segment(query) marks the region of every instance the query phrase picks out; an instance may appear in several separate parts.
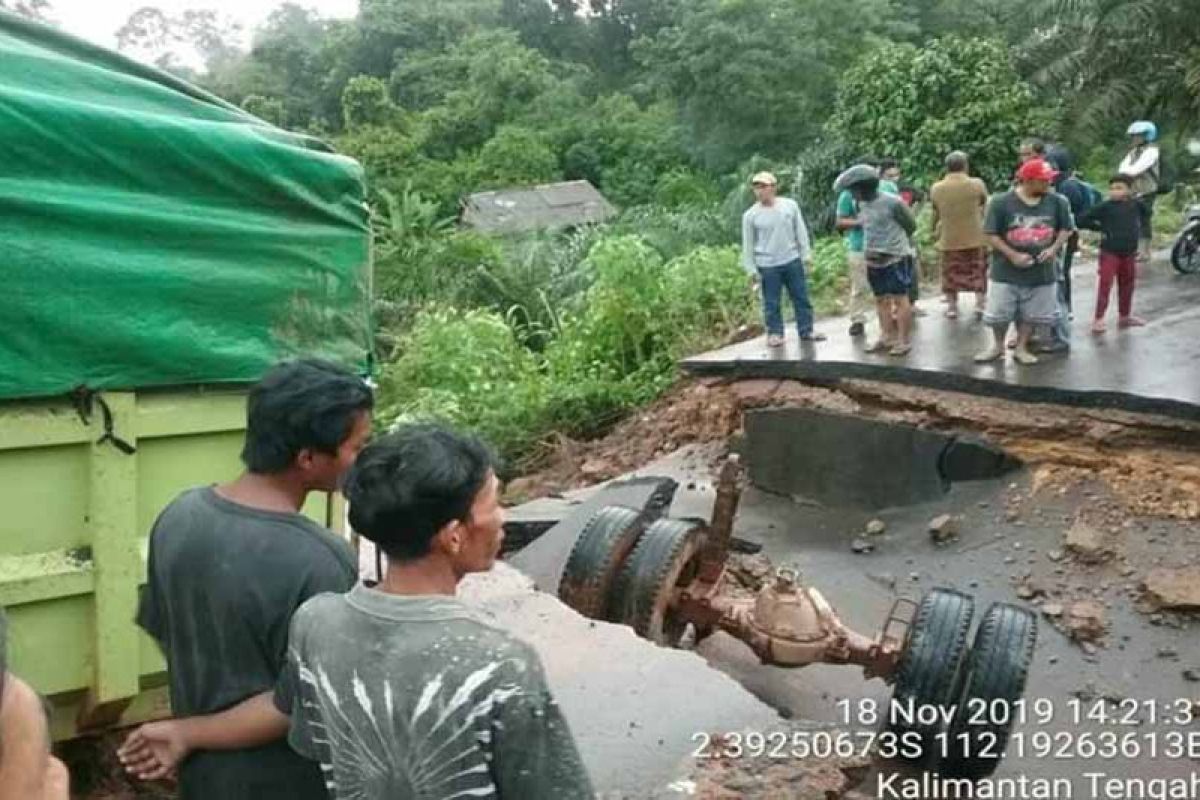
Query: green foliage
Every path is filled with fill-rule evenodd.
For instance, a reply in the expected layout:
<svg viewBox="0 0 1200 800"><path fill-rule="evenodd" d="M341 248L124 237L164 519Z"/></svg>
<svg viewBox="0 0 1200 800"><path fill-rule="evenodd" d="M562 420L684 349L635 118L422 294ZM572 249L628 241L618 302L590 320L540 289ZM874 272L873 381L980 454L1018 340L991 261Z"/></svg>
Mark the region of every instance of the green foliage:
<svg viewBox="0 0 1200 800"><path fill-rule="evenodd" d="M711 206L717 201L719 189L716 182L711 176L681 167L677 167L661 175L656 182L654 189L654 204L665 208L699 207Z"/></svg>
<svg viewBox="0 0 1200 800"><path fill-rule="evenodd" d="M242 100L242 107L249 113L265 121L277 126L284 127L287 123L287 117L284 105L280 100L259 95L251 95Z"/></svg>
<svg viewBox="0 0 1200 800"><path fill-rule="evenodd" d="M818 0L697 0L678 24L663 29L654 37L637 40L633 49L653 83L662 94L678 100L692 146L706 165L724 171L754 152L781 159L793 156L798 142L808 140L816 133L832 100L840 73L881 34L905 32L897 6L888 0L843 0L837 4Z"/></svg>
<svg viewBox="0 0 1200 800"><path fill-rule="evenodd" d="M1069 130L1075 137L1090 144L1098 143L1097 133L1116 139L1130 121L1139 118L1156 117L1161 128L1168 124L1192 127L1200 110L1200 27L1196 0L1056 0L1049 5L1049 22L1026 46L1026 61L1037 81L1050 94L1062 96L1066 101Z"/></svg>
<svg viewBox="0 0 1200 800"><path fill-rule="evenodd" d="M546 383L536 357L518 343L502 317L487 311L438 309L422 312L401 344L400 355L381 372L379 395L382 401L376 416L386 424L416 421L440 421L475 430L503 454L511 456L528 452L542 432Z"/></svg>
<svg viewBox="0 0 1200 800"><path fill-rule="evenodd" d="M515 126L505 126L500 129L495 136L484 145L479 154L479 189L500 188L553 182L560 177L557 158L542 136L528 129Z"/></svg>
<svg viewBox="0 0 1200 800"><path fill-rule="evenodd" d="M850 69L839 86L835 112L828 125L828 138L842 141L854 152L896 157L910 174L927 178L939 174L945 154L958 148L971 155L973 172L993 186L1003 185L1012 172L1015 142L1032 131L1051 131L1054 123L1053 111L1035 97L1032 87L1020 79L1003 42L950 37L933 41L921 49L908 45L893 46L875 51Z"/></svg>
<svg viewBox="0 0 1200 800"><path fill-rule="evenodd" d="M363 126L379 126L386 125L392 120L395 109L388 96L387 86L382 80L369 76L361 75L353 78L348 82L342 94L342 105L344 126L350 131Z"/></svg>

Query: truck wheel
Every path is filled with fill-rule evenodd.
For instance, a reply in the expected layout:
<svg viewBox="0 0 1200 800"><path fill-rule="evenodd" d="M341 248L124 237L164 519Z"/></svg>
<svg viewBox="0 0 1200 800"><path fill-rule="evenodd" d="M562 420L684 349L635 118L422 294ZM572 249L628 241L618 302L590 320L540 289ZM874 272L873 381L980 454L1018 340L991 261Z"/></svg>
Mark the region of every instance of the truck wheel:
<svg viewBox="0 0 1200 800"><path fill-rule="evenodd" d="M592 619L603 619L609 604L610 589L625 560L645 528L640 513L634 509L622 506L606 506L595 512L585 525L570 554L561 576L558 592L560 599L579 613Z"/></svg>
<svg viewBox="0 0 1200 800"><path fill-rule="evenodd" d="M610 620L630 625L641 636L663 646L677 646L686 629L686 623L671 612L671 606L679 589L687 585L696 577L699 552L704 539L703 528L693 522L673 519L662 519L648 527L629 556L613 587Z"/></svg>
<svg viewBox="0 0 1200 800"><path fill-rule="evenodd" d="M963 660L974 609L974 600L971 596L954 590L935 588L923 597L909 631L904 650L895 673L893 699L886 717L887 729L908 739L914 731L921 739L921 756L910 760L920 761L933 751L934 738L939 731L938 724L922 723L898 713L898 709L911 710L914 716L923 709L948 708L954 702L956 683Z"/></svg>
<svg viewBox="0 0 1200 800"><path fill-rule="evenodd" d="M1009 604L997 603L990 606L979 627L962 673L956 713L948 729L947 752L941 763L940 772L944 777L978 779L989 776L999 765L1011 731L1015 704L1023 695L1037 639L1037 619L1031 611Z"/></svg>

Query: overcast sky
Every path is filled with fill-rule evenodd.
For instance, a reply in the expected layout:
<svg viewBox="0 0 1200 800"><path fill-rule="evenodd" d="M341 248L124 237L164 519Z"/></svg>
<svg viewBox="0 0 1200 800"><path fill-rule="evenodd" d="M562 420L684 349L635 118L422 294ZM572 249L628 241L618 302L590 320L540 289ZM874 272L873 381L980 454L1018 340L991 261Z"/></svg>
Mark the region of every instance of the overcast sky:
<svg viewBox="0 0 1200 800"><path fill-rule="evenodd" d="M116 48L115 33L134 11L145 6L155 6L171 14L190 9L212 9L243 23L247 34L265 19L273 9L282 4L284 0L51 0L51 17L66 30L78 36L106 46ZM311 7L326 17L351 17L357 12L358 0L299 0L300 5Z"/></svg>

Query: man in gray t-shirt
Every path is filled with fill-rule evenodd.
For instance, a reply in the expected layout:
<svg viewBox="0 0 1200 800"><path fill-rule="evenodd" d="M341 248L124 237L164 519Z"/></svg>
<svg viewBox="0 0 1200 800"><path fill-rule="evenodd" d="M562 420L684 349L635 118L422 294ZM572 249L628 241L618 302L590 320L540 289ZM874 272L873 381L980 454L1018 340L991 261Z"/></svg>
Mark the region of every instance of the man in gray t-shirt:
<svg viewBox="0 0 1200 800"><path fill-rule="evenodd" d="M989 288L984 323L992 329L991 345L974 357L976 362L988 362L1001 358L1004 352L1004 339L1009 325L1015 323L1018 333L1014 358L1019 364L1032 365L1040 360L1027 349L1035 325L1055 325L1058 317L1056 261L1059 253L1067 244L1075 228L1067 199L1051 192L1050 183L1057 173L1042 159L1033 159L1021 165L1017 173L1018 186L1013 190L993 197L989 203L984 222L984 231L992 247Z"/></svg>
<svg viewBox="0 0 1200 800"><path fill-rule="evenodd" d="M291 716L290 744L299 752L320 762L333 800L440 800L444 798L497 797L506 800L569 800L592 797L592 788L568 727L548 689L540 661L530 646L485 623L454 596L463 575L492 568L502 541L503 516L490 454L478 441L438 428L413 426L368 445L348 477L345 487L353 528L388 555L386 576L375 589L359 585L347 595L324 595L307 602L293 618L287 664L276 690L277 708Z"/></svg>

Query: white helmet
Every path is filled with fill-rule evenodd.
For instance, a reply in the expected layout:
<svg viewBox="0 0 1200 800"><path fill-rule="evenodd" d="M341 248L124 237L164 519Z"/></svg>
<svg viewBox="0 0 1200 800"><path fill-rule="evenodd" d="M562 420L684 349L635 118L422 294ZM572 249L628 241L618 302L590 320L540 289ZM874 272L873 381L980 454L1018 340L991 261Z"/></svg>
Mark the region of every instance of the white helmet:
<svg viewBox="0 0 1200 800"><path fill-rule="evenodd" d="M1132 123L1127 130L1127 135L1131 136L1138 135L1145 137L1147 142L1154 142L1157 138L1157 126L1152 122L1144 120L1139 120Z"/></svg>

